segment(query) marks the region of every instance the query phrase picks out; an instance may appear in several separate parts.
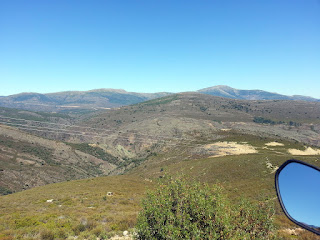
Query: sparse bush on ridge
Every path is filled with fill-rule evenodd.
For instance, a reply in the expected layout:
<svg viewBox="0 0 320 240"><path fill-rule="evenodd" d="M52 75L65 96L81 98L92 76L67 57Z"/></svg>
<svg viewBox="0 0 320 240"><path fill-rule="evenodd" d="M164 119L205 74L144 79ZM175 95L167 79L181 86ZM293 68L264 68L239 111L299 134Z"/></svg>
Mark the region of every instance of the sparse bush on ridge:
<svg viewBox="0 0 320 240"><path fill-rule="evenodd" d="M0 195L6 195L14 193L13 192L13 191L4 187L0 186Z"/></svg>
<svg viewBox="0 0 320 240"><path fill-rule="evenodd" d="M302 124L297 122L291 121L287 122L283 121L274 121L270 119L266 119L262 117L254 117L253 122L257 123L266 124L274 125L279 124L286 124L286 125L298 127L302 125Z"/></svg>
<svg viewBox="0 0 320 240"><path fill-rule="evenodd" d="M266 119L262 117L254 117L253 122L257 123L268 124L274 125L277 124L282 124L286 122L280 121L274 121L270 119Z"/></svg>
<svg viewBox="0 0 320 240"><path fill-rule="evenodd" d="M175 179L166 176L160 183L156 190L148 193L142 205L143 209L138 216L137 228L137 239L143 240L158 239L274 239L274 227L272 218L273 214L273 209L265 203L257 205L244 200L240 205L232 205L226 198L222 190L218 185L211 189L206 185L202 185L198 183L191 183L187 182L181 178Z"/></svg>

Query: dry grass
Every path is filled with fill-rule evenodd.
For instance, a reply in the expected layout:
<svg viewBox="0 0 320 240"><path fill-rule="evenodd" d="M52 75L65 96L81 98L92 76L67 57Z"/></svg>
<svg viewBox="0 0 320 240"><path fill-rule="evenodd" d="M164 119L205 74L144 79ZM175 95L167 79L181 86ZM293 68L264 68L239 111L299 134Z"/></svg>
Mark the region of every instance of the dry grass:
<svg viewBox="0 0 320 240"><path fill-rule="evenodd" d="M134 227L137 215L140 208L140 202L146 189L151 186L150 183L135 177L123 176L116 176L114 177L105 177L54 184L36 188L11 195L1 197L0 206L0 237L12 237L16 239L48 239L42 236L54 236L54 240L60 236L79 236L80 239L84 239L85 235L106 238L123 231L131 229ZM107 196L107 192L113 192L113 196ZM53 198L52 202L46 201Z"/></svg>

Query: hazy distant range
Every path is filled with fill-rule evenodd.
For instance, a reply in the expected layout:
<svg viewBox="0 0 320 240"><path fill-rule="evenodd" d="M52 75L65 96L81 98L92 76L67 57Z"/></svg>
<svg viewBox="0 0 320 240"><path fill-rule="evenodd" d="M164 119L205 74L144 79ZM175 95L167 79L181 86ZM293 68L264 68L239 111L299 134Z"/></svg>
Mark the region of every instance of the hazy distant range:
<svg viewBox="0 0 320 240"><path fill-rule="evenodd" d="M7 96L0 97L0 106L5 107L23 109L37 111L74 113L113 108L134 104L161 97L173 94L169 92L149 93L142 93L130 92L120 89L94 89L96 90L84 91L69 91L45 94L35 93L23 93ZM232 88L228 86L220 85L198 90L195 92L233 99L254 100L296 100L320 102L320 99L316 99L311 97L298 95L288 96L261 90L241 90Z"/></svg>

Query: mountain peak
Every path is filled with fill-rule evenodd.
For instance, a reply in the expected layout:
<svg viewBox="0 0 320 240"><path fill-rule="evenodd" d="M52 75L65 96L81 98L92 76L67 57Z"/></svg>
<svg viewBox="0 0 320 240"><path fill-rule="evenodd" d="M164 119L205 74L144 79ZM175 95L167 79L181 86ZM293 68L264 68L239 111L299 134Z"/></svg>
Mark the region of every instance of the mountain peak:
<svg viewBox="0 0 320 240"><path fill-rule="evenodd" d="M87 91L88 92L107 92L122 93L128 93L126 90L122 89L105 88L104 88L99 88L101 89L95 89Z"/></svg>
<svg viewBox="0 0 320 240"><path fill-rule="evenodd" d="M211 87L202 89L201 89L196 92L198 92L211 95L235 99L256 100L294 100L315 101L320 101L320 100L311 97L299 96L288 96L276 93L264 91L262 90L241 90L237 89L224 85L219 85Z"/></svg>
<svg viewBox="0 0 320 240"><path fill-rule="evenodd" d="M224 90L222 91L229 90L233 90L235 89L231 87L226 85L218 85L214 86L206 88L200 90L198 91L202 91L217 90Z"/></svg>

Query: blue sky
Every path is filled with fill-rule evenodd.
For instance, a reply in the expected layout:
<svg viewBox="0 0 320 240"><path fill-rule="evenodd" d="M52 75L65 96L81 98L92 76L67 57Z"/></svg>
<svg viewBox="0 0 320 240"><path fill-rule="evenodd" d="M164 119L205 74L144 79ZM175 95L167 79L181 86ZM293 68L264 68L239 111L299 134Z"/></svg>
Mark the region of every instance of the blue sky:
<svg viewBox="0 0 320 240"><path fill-rule="evenodd" d="M320 98L320 0L314 0L194 0L159 1L141 0L137 1L111 0L68 0L45 1L35 0L26 1L0 0L0 95L6 95L22 92L39 92L43 93L70 90L87 90L99 88L121 88L129 91L148 92L168 91L172 92L189 91L217 85L226 85L241 89L259 89L291 95L298 94Z"/></svg>

